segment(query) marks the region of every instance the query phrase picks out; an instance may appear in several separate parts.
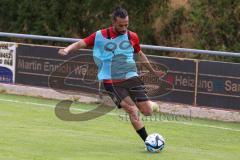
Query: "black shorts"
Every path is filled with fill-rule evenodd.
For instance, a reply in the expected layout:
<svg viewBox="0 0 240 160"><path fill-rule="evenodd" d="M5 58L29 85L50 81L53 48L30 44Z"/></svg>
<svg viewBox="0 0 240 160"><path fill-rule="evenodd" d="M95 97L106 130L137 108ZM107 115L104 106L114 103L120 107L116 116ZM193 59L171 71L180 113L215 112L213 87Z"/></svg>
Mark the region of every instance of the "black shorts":
<svg viewBox="0 0 240 160"><path fill-rule="evenodd" d="M148 97L145 90L144 84L139 77L135 77L128 79L121 82L113 83L104 83L104 87L107 92L112 99L114 103L119 107L117 108L121 108L120 104L122 100L128 96L135 102L147 101L148 99Z"/></svg>

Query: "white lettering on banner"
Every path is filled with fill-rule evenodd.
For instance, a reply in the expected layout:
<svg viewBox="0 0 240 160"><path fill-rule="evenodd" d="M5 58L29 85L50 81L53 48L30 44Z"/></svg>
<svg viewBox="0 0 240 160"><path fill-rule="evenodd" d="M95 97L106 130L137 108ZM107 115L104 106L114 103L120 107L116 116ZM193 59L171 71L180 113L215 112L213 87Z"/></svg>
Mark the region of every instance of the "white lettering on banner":
<svg viewBox="0 0 240 160"><path fill-rule="evenodd" d="M240 92L240 84L239 83L235 83L230 80L226 80L225 83L225 90L229 92L236 92L234 93Z"/></svg>
<svg viewBox="0 0 240 160"><path fill-rule="evenodd" d="M24 59L20 59L19 57L17 65L18 69L21 69L33 71L41 71L42 69L42 64L38 62L35 60L25 61Z"/></svg>
<svg viewBox="0 0 240 160"><path fill-rule="evenodd" d="M53 64L49 61L45 62L44 63L43 71L46 72L50 72L48 73L54 72L58 73L67 74L72 72L72 67L68 64L62 64L64 65L60 64Z"/></svg>
<svg viewBox="0 0 240 160"><path fill-rule="evenodd" d="M173 84L177 87L185 87L194 88L195 86L195 79L194 79L195 77L186 76L180 75L176 75L175 78L175 84ZM213 81L209 80L200 80L202 79L198 80L198 86L196 86L200 89L205 89L209 92L212 92L214 89Z"/></svg>

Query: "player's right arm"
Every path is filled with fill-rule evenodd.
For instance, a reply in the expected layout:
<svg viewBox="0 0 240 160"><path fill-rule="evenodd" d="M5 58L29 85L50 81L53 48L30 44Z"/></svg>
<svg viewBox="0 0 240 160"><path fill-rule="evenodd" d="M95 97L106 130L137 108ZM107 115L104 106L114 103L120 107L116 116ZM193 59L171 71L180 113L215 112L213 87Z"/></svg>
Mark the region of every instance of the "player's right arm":
<svg viewBox="0 0 240 160"><path fill-rule="evenodd" d="M77 50L83 48L84 48L88 45L83 41L85 40L81 40L79 41L74 43L70 45L65 48L60 49L58 52L60 55L66 55L70 53L72 51Z"/></svg>
<svg viewBox="0 0 240 160"><path fill-rule="evenodd" d="M80 41L74 43L63 49L61 49L57 52L61 55L66 55L70 53L72 51L87 47L93 47L95 39L96 33L97 32L93 33L89 36L85 38L80 40Z"/></svg>

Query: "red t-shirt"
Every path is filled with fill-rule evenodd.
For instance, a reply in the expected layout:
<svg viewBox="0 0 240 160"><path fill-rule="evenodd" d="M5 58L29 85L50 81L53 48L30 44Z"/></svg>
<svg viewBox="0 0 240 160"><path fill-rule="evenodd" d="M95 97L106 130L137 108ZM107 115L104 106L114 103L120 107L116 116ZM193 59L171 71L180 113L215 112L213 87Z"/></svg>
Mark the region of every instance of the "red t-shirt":
<svg viewBox="0 0 240 160"><path fill-rule="evenodd" d="M140 42L138 36L135 32L129 31L130 37L130 42L132 45L134 49L134 53L139 53L140 49L141 50L140 46ZM86 45L89 47L93 47L94 45L95 38L96 36L96 32L94 32L94 33L87 37L82 40L86 43ZM118 33L113 30L113 27L109 27L110 38L112 38L112 39L117 37L118 35ZM115 82L113 83L124 81L122 80L104 80L104 83L111 83ZM108 37L107 34L107 29L102 29L101 31L102 35L106 38Z"/></svg>

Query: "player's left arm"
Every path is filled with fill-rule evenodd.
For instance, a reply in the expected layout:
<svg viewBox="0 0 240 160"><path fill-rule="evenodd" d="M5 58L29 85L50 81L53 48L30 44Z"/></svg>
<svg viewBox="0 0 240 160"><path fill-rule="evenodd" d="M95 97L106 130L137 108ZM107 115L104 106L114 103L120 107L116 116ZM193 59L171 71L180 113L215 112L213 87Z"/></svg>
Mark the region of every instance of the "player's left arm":
<svg viewBox="0 0 240 160"><path fill-rule="evenodd" d="M153 68L145 54L140 50L137 54L139 58L140 63L141 63L152 73L157 76L162 77L166 74L164 71L160 70L156 70Z"/></svg>
<svg viewBox="0 0 240 160"><path fill-rule="evenodd" d="M130 32L131 39L131 43L134 49L134 51L138 56L138 58L141 64L142 64L152 73L157 76L162 77L166 74L166 73L161 70L154 70L154 68L153 68L145 54L143 53L140 46L140 42L139 38L137 34L133 32Z"/></svg>

